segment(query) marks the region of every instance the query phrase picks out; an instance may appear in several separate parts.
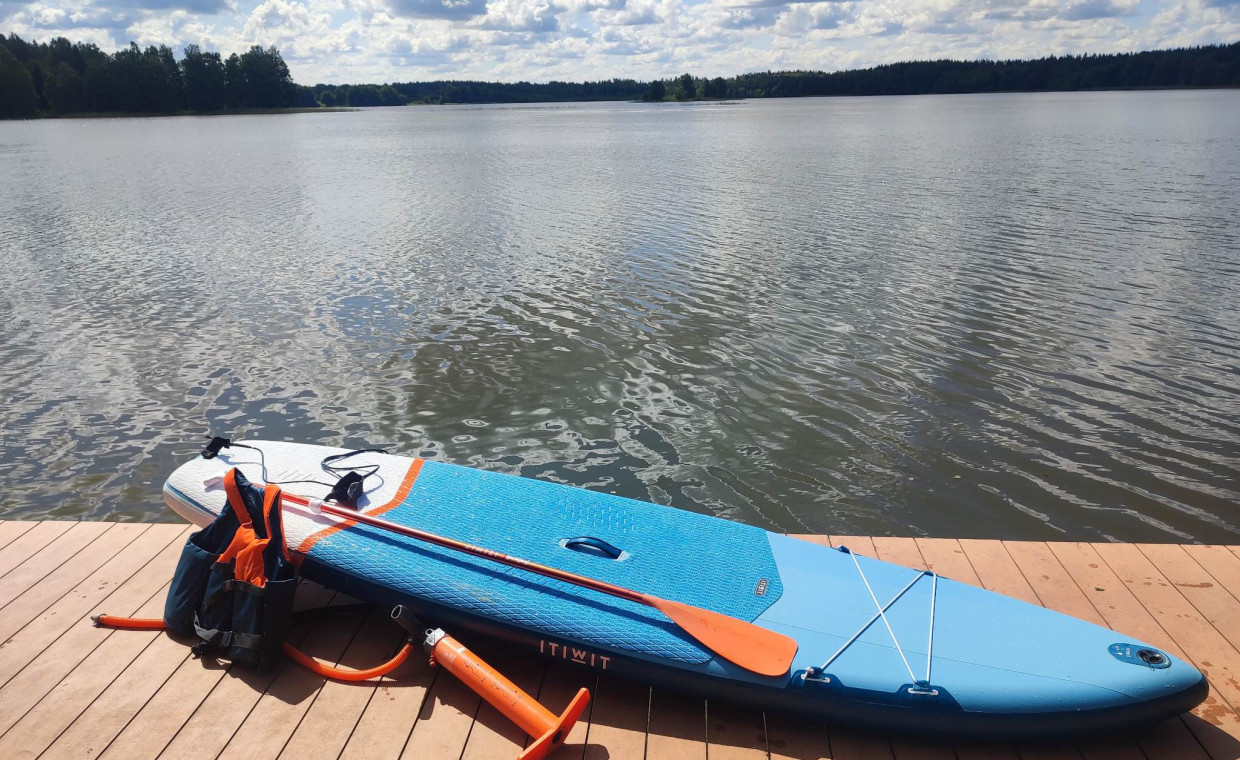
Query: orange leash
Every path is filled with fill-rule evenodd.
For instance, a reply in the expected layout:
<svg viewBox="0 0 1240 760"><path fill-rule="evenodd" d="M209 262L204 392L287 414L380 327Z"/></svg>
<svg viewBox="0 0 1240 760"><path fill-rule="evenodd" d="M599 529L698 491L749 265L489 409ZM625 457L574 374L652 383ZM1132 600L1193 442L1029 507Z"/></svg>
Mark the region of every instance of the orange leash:
<svg viewBox="0 0 1240 760"><path fill-rule="evenodd" d="M324 677L347 682L359 682L387 675L405 662L414 649L412 642L407 642L395 656L383 664L365 670L354 670L325 664L304 653L285 641L283 645L283 651L288 657L309 670ZM153 619L131 618L102 614L91 617L96 626L126 630L166 630L167 626L162 619Z"/></svg>

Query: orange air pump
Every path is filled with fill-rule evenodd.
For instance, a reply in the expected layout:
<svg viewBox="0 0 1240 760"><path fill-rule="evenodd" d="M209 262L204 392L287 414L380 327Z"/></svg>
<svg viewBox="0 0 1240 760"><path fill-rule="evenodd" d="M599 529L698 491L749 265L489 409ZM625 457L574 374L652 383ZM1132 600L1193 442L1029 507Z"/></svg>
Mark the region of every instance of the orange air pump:
<svg viewBox="0 0 1240 760"><path fill-rule="evenodd" d="M581 688L560 716L555 715L464 646L440 629L422 630L425 637L424 648L430 656L431 663L445 668L528 734L534 741L519 755L518 760L540 760L561 746L589 702L590 696L588 689ZM397 606L392 613L393 619L415 636L418 622L403 606Z"/></svg>

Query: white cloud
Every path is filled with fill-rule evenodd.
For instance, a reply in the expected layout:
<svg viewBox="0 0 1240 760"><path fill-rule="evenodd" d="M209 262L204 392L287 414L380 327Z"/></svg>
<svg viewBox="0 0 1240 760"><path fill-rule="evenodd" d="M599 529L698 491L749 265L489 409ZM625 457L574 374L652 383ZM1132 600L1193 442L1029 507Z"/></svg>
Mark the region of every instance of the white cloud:
<svg viewBox="0 0 1240 760"><path fill-rule="evenodd" d="M170 13L152 15L130 25L126 30L130 39L142 46L155 45L182 46L188 44L196 44L208 48L214 47L216 40L213 36L209 27L198 17L183 10L177 10Z"/></svg>
<svg viewBox="0 0 1240 760"><path fill-rule="evenodd" d="M495 0L486 4L486 12L475 24L476 28L513 32L547 33L557 31L559 27L558 13L560 10L549 0Z"/></svg>
<svg viewBox="0 0 1240 760"><path fill-rule="evenodd" d="M628 2L618 7L601 10L595 17L599 24L630 26L657 24L664 20L665 16L660 13L660 4L654 0L628 0ZM667 3L667 10L671 9L672 5Z"/></svg>

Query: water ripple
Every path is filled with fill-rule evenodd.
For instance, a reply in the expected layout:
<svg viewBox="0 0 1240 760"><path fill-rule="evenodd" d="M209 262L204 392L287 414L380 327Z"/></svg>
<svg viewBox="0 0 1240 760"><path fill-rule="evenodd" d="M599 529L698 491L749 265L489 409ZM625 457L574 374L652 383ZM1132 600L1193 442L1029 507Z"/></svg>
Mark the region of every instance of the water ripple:
<svg viewBox="0 0 1240 760"><path fill-rule="evenodd" d="M637 497L785 531L997 537L1236 542L1240 454L1240 179L1240 95L1230 92L1155 92L767 101L704 110L609 104L554 108L409 108L292 116L0 123L0 167L11 191L1 196L0 389L6 409L0 467L8 492L3 517L165 518L158 484L210 431L348 445L383 443L408 453Z"/></svg>

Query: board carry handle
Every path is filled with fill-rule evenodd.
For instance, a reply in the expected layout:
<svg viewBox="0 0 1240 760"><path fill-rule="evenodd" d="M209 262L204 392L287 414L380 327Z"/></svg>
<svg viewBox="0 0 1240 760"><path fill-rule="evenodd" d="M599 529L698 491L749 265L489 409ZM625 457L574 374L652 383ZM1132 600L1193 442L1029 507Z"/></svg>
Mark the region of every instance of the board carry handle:
<svg viewBox="0 0 1240 760"><path fill-rule="evenodd" d="M429 655L431 666L439 665L445 668L535 740L518 756L518 760L541 760L562 745L589 702L590 696L588 689L580 688L563 713L558 717L467 648L440 629L424 630L425 639L424 648ZM418 621L402 606L397 606L392 613L393 619L408 630L412 637L417 635Z"/></svg>
<svg viewBox="0 0 1240 760"><path fill-rule="evenodd" d="M563 547L577 552L594 556L602 556L612 560L619 560L625 552L602 539L588 536L580 536L566 539L561 543Z"/></svg>

